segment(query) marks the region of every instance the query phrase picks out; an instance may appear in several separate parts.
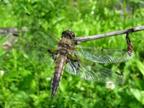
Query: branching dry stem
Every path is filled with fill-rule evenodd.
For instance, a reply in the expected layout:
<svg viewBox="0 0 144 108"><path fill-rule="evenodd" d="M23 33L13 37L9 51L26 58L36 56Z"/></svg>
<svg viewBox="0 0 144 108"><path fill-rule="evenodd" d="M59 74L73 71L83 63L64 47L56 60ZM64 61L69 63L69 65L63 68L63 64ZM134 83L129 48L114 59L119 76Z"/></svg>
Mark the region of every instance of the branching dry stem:
<svg viewBox="0 0 144 108"><path fill-rule="evenodd" d="M144 30L144 26L136 26L138 27L133 27L129 29L121 30L110 32L109 32L102 34L98 34L90 36L88 36L76 37L75 40L77 43L88 41L93 40L104 38L114 36L120 36L120 34L125 34L129 33L136 32Z"/></svg>

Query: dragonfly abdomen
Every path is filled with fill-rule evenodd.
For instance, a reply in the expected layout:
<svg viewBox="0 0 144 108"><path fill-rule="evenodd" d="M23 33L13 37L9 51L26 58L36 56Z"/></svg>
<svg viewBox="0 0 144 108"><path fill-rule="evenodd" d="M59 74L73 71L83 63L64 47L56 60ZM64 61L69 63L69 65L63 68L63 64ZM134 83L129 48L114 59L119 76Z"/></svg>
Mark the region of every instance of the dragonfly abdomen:
<svg viewBox="0 0 144 108"><path fill-rule="evenodd" d="M62 72L64 71L62 71L67 58L67 57L63 55L59 55L56 60L55 63L56 61L55 71L54 76L52 82L52 95L54 96L56 93L60 80L60 79L62 75Z"/></svg>

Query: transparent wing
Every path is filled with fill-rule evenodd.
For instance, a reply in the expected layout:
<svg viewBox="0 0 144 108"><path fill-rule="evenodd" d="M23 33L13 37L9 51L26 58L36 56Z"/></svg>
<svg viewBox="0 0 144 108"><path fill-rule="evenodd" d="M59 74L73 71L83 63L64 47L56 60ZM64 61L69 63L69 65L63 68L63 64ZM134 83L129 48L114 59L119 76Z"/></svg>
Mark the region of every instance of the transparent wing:
<svg viewBox="0 0 144 108"><path fill-rule="evenodd" d="M107 49L101 48L85 47L77 47L77 50L75 51L76 55L77 55L91 61L99 63L105 63L103 64L108 63L115 63L124 62L132 58L134 54L132 53L130 56L127 50L117 49Z"/></svg>
<svg viewBox="0 0 144 108"><path fill-rule="evenodd" d="M104 67L101 65L97 63L91 63L87 61L88 64L85 64L81 62L80 63L76 62L72 63L72 61L71 61L67 63L65 67L65 71L73 75L76 75L83 79L88 80L92 80L97 82L101 82L105 83L110 80L118 83L121 82L122 82L122 76L114 72L111 72L113 71L109 69Z"/></svg>

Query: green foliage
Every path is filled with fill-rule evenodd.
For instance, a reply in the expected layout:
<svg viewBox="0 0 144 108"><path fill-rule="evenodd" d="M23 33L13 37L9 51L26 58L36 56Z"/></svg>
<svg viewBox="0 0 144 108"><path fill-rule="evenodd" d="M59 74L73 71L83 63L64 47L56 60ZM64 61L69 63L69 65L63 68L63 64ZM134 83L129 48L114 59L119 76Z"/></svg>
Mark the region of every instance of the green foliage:
<svg viewBox="0 0 144 108"><path fill-rule="evenodd" d="M47 49L52 47L56 47L57 42L60 38L62 30L71 29L78 36L91 35L115 30L128 28L140 25L144 25L143 18L144 20L144 15L143 0L129 0L129 3L125 0L121 1L117 0L107 0L103 1L97 0L0 0L0 27L16 27L18 28L27 27L29 31L24 34L20 34L17 42L11 51L5 52L1 47L0 51L0 107L3 108L63 108L100 108L142 108L144 104L143 86L144 80L144 67L143 63L144 59L144 50L143 46L144 42L144 32L142 31L137 33L129 34L134 45L135 57L131 60L125 63L118 64L116 65L119 70L123 72L125 80L125 84L113 90L107 90L104 85L99 84L95 82L90 82L82 80L77 77L72 76L66 73L65 72L61 81L57 96L53 97L50 96L50 87L54 69L54 64L51 58L48 54ZM126 48L125 37L121 36L122 37L113 37L90 42L83 43L84 46L102 47L110 47L123 49ZM6 39L6 38L0 36L0 48Z"/></svg>

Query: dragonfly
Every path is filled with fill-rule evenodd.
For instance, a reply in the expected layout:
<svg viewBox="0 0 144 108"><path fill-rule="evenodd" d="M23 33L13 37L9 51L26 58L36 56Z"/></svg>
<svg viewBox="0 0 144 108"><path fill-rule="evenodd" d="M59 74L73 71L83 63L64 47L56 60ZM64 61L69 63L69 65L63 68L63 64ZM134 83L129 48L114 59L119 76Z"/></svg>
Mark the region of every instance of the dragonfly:
<svg viewBox="0 0 144 108"><path fill-rule="evenodd" d="M62 76L64 71L65 71L71 74L80 76L80 78L88 80L95 80L100 82L104 82L110 79L111 78L116 78L117 74L113 74L113 73L110 69L104 68L101 64L117 63L126 61L132 58L132 44L128 36L128 34L127 32L126 38L127 46L128 44L127 50L111 49L95 48L87 47L83 47L79 45L78 41L75 40L76 36L75 36L74 32L73 32L69 30L65 30L67 31L63 31L62 34L60 41L58 42L57 49L55 50L48 49L48 51L54 61L55 65L55 70L54 75L52 81L51 90L51 94L52 96L56 95L56 94L59 84L61 77Z"/></svg>

